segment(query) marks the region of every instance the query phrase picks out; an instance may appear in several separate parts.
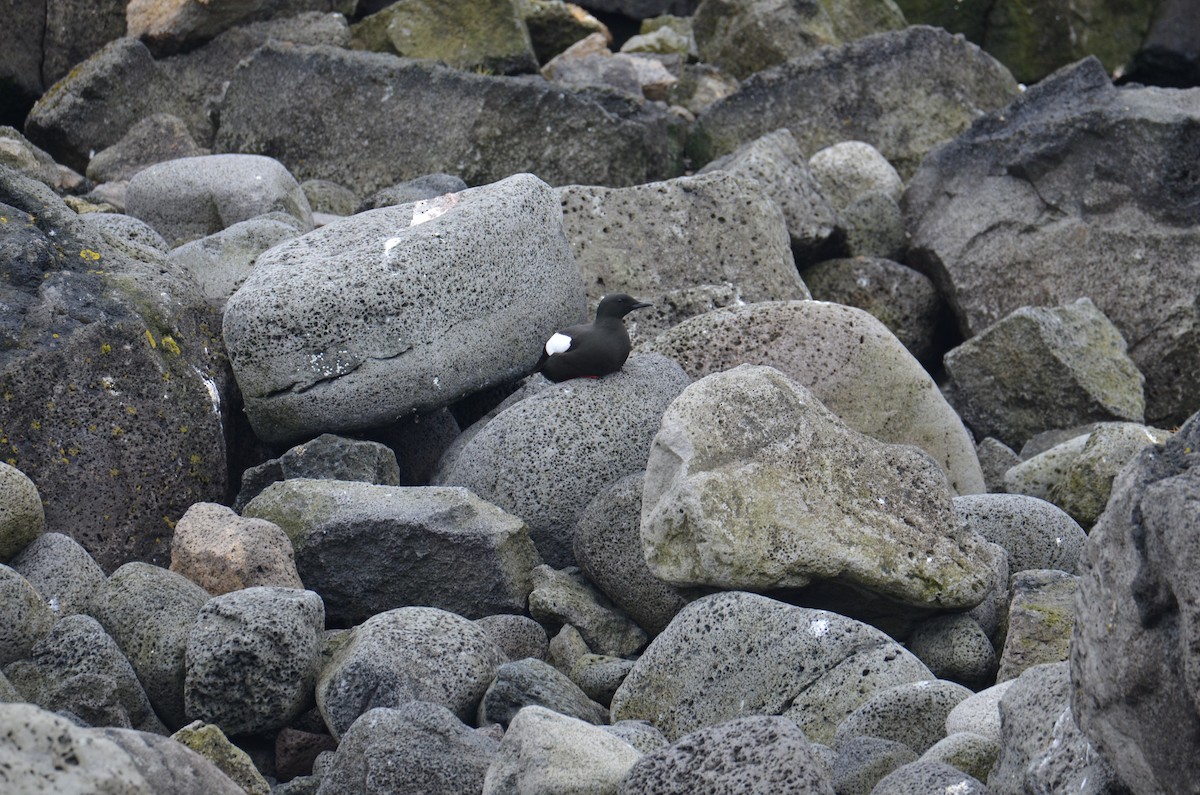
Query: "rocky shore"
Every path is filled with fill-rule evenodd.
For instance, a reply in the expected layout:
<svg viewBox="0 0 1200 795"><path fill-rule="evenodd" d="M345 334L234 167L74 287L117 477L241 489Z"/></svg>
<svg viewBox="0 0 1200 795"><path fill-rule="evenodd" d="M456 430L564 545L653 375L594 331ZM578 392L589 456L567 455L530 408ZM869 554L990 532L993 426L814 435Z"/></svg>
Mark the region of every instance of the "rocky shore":
<svg viewBox="0 0 1200 795"><path fill-rule="evenodd" d="M18 8L1 36L0 226L0 791L11 793L451 794L875 793L1191 793L1200 779L1195 609L1200 552L1200 87L1200 27L1187 0L1108 5L1063 29L1051 5L997 2L986 15L956 2L600 0L582 7L551 0L300 0L257 2L131 0ZM534 370L552 333L585 321L611 292L653 304L625 318L634 351L617 373L553 383Z"/></svg>

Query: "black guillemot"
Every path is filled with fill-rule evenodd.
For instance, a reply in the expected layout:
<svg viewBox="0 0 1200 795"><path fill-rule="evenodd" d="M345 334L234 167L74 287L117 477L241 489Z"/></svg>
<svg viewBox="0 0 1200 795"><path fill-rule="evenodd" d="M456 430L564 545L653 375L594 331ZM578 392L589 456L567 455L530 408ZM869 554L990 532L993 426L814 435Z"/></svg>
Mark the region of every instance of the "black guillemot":
<svg viewBox="0 0 1200 795"><path fill-rule="evenodd" d="M614 294L605 297L599 302L594 323L569 327L556 332L546 343L541 357L533 372L541 372L549 381L558 382L580 377L598 378L621 369L631 351L631 343L623 319L630 311L651 306L624 294Z"/></svg>

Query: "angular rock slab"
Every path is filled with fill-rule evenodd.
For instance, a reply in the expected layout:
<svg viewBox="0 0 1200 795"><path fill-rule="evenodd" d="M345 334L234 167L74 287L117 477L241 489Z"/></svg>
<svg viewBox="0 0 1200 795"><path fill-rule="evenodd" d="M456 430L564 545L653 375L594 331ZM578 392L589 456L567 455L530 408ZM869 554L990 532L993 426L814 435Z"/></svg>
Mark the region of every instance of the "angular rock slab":
<svg viewBox="0 0 1200 795"><path fill-rule="evenodd" d="M910 605L939 608L971 608L982 600L994 582L991 551L983 538L960 527L943 472L924 452L907 446L881 444L848 428L807 390L774 368L743 364L732 370L708 376L688 387L666 410L648 459L641 527L644 554L653 574L671 583L761 590L782 587L802 587L820 580L837 580Z"/></svg>
<svg viewBox="0 0 1200 795"><path fill-rule="evenodd" d="M1145 407L1142 375L1126 354L1126 343L1119 332L1090 299L1085 298L1057 307L1022 307L948 353L943 360L950 379L948 398L978 437L991 436L1017 449L1038 432L1106 420L1142 421Z"/></svg>
<svg viewBox="0 0 1200 795"><path fill-rule="evenodd" d="M932 277L955 311L965 337L971 337L1023 305L1058 305L1087 295L1129 342L1129 356L1145 376L1146 421L1168 428L1200 408L1200 371L1195 367L1200 343L1200 227L1194 175L1180 165L1195 160L1197 119L1200 115L1200 92L1135 87L1116 88L1098 61L1090 58L1038 84L1009 108L986 116L963 135L927 158L911 181L904 200L906 223L912 234L911 263Z"/></svg>
<svg viewBox="0 0 1200 795"><path fill-rule="evenodd" d="M721 309L687 320L639 348L674 357L694 379L744 363L773 366L812 391L816 398L857 431L889 443L911 444L925 450L944 470L957 494L982 493L986 489L973 442L961 421L927 373L882 322L860 309L817 301L765 302Z"/></svg>
<svg viewBox="0 0 1200 795"><path fill-rule="evenodd" d="M561 228L557 194L532 175L516 175L496 184L448 195L432 202L388 207L352 216L276 247L259 258L253 272L226 305L224 334L234 372L245 398L247 414L257 434L269 442L293 441L329 430L350 430L390 424L408 413L438 409L467 394L515 378L533 367L550 333L579 321L583 311L582 282Z"/></svg>
<svg viewBox="0 0 1200 795"><path fill-rule="evenodd" d="M811 298L797 271L790 243L787 222L766 184L743 174L717 172L622 188L576 185L559 188L563 209L563 227L583 276L590 301L597 302L605 293L624 292L655 305L626 319L634 340L651 336L695 312L691 298L708 289L725 287L743 301L787 300Z"/></svg>
<svg viewBox="0 0 1200 795"><path fill-rule="evenodd" d="M826 47L749 77L734 94L711 105L699 118L688 146L697 162L704 163L762 135L787 127L807 154L841 141L857 140L873 144L905 177L912 174L926 153L937 144L961 133L980 113L1007 105L1018 93L1017 84L1005 68L973 44L934 27L914 26L905 29L865 37L839 47Z"/></svg>
<svg viewBox="0 0 1200 795"><path fill-rule="evenodd" d="M473 619L493 613L522 612L532 586L531 571L541 562L524 522L462 488L385 486L353 481L298 479L275 482L245 507L244 515L273 522L285 530L295 550L297 571L307 586L322 595L331 626L355 624L383 611L407 605L438 607ZM471 576L464 581L462 574L469 569Z"/></svg>
<svg viewBox="0 0 1200 795"><path fill-rule="evenodd" d="M487 184L521 172L534 172L551 184L632 185L680 174L668 135L668 117L663 107L608 93L598 100L540 80L520 80L458 71L438 64L325 46L308 47L269 43L255 51L233 74L223 101L220 127L213 149L220 151L272 154L302 179L330 179L365 195L395 183L438 172L455 174L471 185ZM314 129L312 107L322 107L337 122ZM292 101L294 96L305 96L303 104Z"/></svg>
<svg viewBox="0 0 1200 795"><path fill-rule="evenodd" d="M1200 742L1200 711L1195 707L1200 689L1196 649L1200 647L1196 572L1200 560L1200 417L1195 414L1165 445L1146 448L1116 477L1106 510L1092 529L1081 565L1074 630L1071 642L1071 678L1076 688L1072 707L1079 725L1134 793L1185 792L1200 776L1200 761L1193 752Z"/></svg>
<svg viewBox="0 0 1200 795"><path fill-rule="evenodd" d="M561 567L573 564L573 531L579 516L590 500L616 479L642 469L664 410L690 381L679 365L661 355L632 355L622 370L600 379L577 379L553 385L536 375L521 396L490 419L471 427L441 461L434 483L463 486L526 521L539 552L550 566Z"/></svg>
<svg viewBox="0 0 1200 795"><path fill-rule="evenodd" d="M700 728L749 714L772 715L786 714L793 705L808 704L815 712L823 702L828 711L825 737L832 739L833 728L880 687L933 678L927 668L895 641L873 627L827 611L797 607L747 592L725 592L703 598L686 606L642 654L612 699L612 720L637 719L650 721L672 741ZM803 709L787 715L813 737L811 718Z"/></svg>
<svg viewBox="0 0 1200 795"><path fill-rule="evenodd" d="M461 720L471 720L483 695L506 657L482 628L460 616L431 607L404 607L378 614L334 641L330 649L331 658L322 671L316 687L317 706L331 733L339 739L359 715L375 707L398 707L410 701L425 701L446 707Z"/></svg>

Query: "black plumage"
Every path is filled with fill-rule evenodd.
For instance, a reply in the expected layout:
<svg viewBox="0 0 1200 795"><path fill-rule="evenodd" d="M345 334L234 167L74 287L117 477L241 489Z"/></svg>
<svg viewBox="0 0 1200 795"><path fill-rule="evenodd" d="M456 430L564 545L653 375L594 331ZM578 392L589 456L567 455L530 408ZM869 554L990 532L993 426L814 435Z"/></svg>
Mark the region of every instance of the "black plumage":
<svg viewBox="0 0 1200 795"><path fill-rule="evenodd" d="M599 304L594 322L570 327L556 332L547 342L534 372L541 372L549 381L558 382L581 377L598 378L621 369L631 351L631 343L623 319L630 311L651 306L624 294L613 294L603 298Z"/></svg>

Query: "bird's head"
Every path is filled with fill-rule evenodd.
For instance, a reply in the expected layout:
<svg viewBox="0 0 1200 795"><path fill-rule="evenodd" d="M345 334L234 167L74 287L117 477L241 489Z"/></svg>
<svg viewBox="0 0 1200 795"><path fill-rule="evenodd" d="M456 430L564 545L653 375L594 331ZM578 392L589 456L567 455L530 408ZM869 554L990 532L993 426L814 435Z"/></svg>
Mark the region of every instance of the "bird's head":
<svg viewBox="0 0 1200 795"><path fill-rule="evenodd" d="M648 303L641 302L626 294L619 293L604 296L598 306L596 313L597 319L604 317L622 318L630 312L635 310L652 306Z"/></svg>

